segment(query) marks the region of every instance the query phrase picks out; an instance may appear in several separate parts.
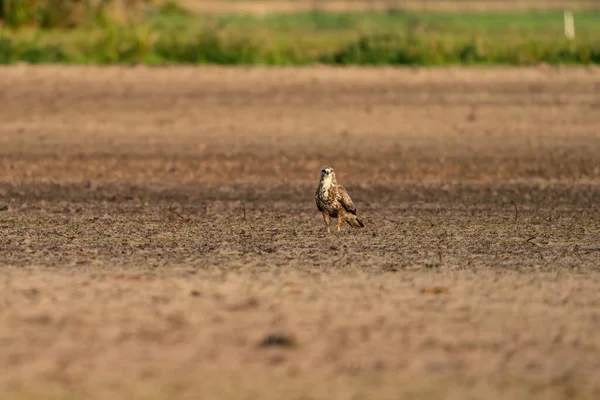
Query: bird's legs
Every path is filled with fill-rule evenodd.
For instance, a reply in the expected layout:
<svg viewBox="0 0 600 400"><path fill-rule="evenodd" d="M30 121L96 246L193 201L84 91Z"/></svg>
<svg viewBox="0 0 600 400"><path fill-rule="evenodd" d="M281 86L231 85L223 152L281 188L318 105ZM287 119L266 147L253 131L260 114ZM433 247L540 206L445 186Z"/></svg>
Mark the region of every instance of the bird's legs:
<svg viewBox="0 0 600 400"><path fill-rule="evenodd" d="M331 233L330 226L330 217L328 213L327 212L323 212L323 216L325 223L326 224L328 233Z"/></svg>
<svg viewBox="0 0 600 400"><path fill-rule="evenodd" d="M343 215L338 215L337 220L337 231L340 232L341 230L341 226L343 223L345 219Z"/></svg>

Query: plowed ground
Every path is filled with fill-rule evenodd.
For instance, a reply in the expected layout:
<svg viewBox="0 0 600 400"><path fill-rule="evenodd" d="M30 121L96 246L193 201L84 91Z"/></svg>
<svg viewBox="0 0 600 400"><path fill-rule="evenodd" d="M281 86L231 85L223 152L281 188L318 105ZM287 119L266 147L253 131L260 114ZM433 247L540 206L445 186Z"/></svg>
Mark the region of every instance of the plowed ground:
<svg viewBox="0 0 600 400"><path fill-rule="evenodd" d="M395 399L404 394L423 399L599 398L600 394L600 156L600 71L596 69L394 69L128 68L40 67L13 66L0 69L0 387L9 399L50 398ZM354 201L367 228L328 234L313 201L319 170L332 165Z"/></svg>

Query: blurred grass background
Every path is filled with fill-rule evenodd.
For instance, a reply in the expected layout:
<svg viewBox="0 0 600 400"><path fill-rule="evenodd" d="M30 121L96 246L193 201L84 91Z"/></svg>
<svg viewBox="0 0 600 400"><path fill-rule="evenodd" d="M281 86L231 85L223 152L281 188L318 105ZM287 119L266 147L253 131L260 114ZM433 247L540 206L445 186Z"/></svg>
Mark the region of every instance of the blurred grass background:
<svg viewBox="0 0 600 400"><path fill-rule="evenodd" d="M591 1L491 0L447 0L333 1L225 0L220 2L197 0L168 1L158 0L0 0L0 62L111 64L115 63L157 65L179 63L297 65L318 63L337 64L445 65L450 64L579 64L600 63L600 5ZM563 16L564 7L575 10L576 39L565 39Z"/></svg>

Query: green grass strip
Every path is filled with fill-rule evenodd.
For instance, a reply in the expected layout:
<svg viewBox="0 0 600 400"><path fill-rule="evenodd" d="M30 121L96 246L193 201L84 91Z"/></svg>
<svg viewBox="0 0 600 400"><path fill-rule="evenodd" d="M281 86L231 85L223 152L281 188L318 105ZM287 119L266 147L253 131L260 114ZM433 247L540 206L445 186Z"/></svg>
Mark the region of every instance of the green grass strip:
<svg viewBox="0 0 600 400"><path fill-rule="evenodd" d="M559 64L600 64L600 13L591 11L575 13L577 38L570 41L564 37L562 12L528 13L472 13L454 14L393 12L371 13L308 13L259 16L242 15L196 16L175 9L150 13L137 22L123 26L104 21L87 26L68 30L50 29L0 29L0 63L7 64L17 62L83 64L136 64L159 65L169 64L276 65L301 65L319 63L342 65L524 65L540 63Z"/></svg>

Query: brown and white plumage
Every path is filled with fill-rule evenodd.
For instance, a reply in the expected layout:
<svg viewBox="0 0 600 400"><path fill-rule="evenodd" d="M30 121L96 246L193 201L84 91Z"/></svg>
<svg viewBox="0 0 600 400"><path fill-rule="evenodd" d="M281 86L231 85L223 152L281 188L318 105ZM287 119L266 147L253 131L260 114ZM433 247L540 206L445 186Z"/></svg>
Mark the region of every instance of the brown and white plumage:
<svg viewBox="0 0 600 400"><path fill-rule="evenodd" d="M330 227L330 217L337 218L338 226L338 233L341 229L341 225L346 222L352 227L357 228L361 228L365 225L357 218L357 210L345 188L337 183L335 172L333 168L327 167L321 171L320 179L315 196L317 207L322 214L327 227L328 232L331 232Z"/></svg>

